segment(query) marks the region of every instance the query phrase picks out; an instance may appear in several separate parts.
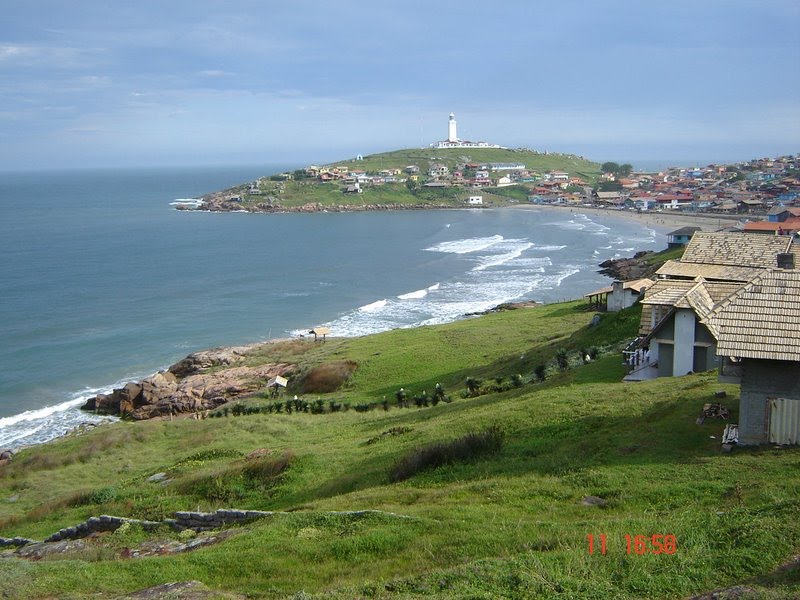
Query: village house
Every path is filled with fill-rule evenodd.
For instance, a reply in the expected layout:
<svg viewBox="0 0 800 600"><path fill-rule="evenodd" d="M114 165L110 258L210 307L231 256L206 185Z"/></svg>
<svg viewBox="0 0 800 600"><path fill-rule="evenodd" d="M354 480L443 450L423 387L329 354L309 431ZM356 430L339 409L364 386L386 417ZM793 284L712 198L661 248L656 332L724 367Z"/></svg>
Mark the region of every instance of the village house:
<svg viewBox="0 0 800 600"><path fill-rule="evenodd" d="M439 179L447 177L449 173L449 168L445 165L437 163L430 166L428 173L429 176L436 179Z"/></svg>
<svg viewBox="0 0 800 600"><path fill-rule="evenodd" d="M717 355L724 360L720 373L720 380L739 383L741 388L739 409L738 444L753 445L765 443L784 444L800 444L800 331L800 270L770 269L755 278L716 307L703 321L717 338Z"/></svg>
<svg viewBox="0 0 800 600"><path fill-rule="evenodd" d="M667 234L668 246L670 248L684 246L688 244L694 234L702 229L700 227L690 226L682 227Z"/></svg>
<svg viewBox="0 0 800 600"><path fill-rule="evenodd" d="M650 279L646 278L641 278L636 280L624 282L620 281L614 281L611 286L604 287L583 296L587 299L591 307L597 310L609 312L617 312L631 306L637 302L644 293L646 289L655 283Z"/></svg>
<svg viewBox="0 0 800 600"><path fill-rule="evenodd" d="M668 260L657 272L659 279L645 291L638 338L626 348L626 358L631 369L625 380L632 381L667 376L685 375L690 372L708 370L716 365L716 332L705 325L703 320L722 301L770 268L791 268L800 263L800 248L793 245L789 236L756 236L744 233L726 233L697 231L693 236L680 260Z"/></svg>
<svg viewBox="0 0 800 600"><path fill-rule="evenodd" d="M781 222L761 221L753 221L745 223L744 227L744 231L748 233L758 233L772 235L793 235L800 232L800 218L791 218Z"/></svg>

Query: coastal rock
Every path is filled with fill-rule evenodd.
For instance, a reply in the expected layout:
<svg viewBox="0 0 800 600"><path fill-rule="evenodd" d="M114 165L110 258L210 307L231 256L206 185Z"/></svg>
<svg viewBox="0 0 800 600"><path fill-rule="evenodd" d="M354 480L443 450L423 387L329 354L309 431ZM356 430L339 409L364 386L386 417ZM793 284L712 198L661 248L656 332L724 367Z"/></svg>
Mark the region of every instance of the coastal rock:
<svg viewBox="0 0 800 600"><path fill-rule="evenodd" d="M254 348L257 345L242 346L218 348L196 352L189 355L185 358L169 367L167 371L179 378L182 378L208 368L221 365L229 365L238 361Z"/></svg>
<svg viewBox="0 0 800 600"><path fill-rule="evenodd" d="M132 382L107 394L100 394L90 399L80 408L106 414L125 415L137 420L166 417L188 413L200 413L257 391L265 386L267 381L277 375L287 376L295 369L294 365L284 363L263 365L252 367L239 364L247 354L261 344L219 348L193 353L170 367L139 382ZM209 372L214 367L222 367Z"/></svg>
<svg viewBox="0 0 800 600"><path fill-rule="evenodd" d="M168 397L176 391L178 387L178 379L174 374L168 371L162 371L146 379L141 382L141 390L142 405L153 404L166 397Z"/></svg>
<svg viewBox="0 0 800 600"><path fill-rule="evenodd" d="M601 268L598 272L616 280L627 281L648 277L654 275L656 270L662 265L659 264L655 265L647 263L645 259L653 252L647 251L637 252L632 258L609 259L599 264Z"/></svg>

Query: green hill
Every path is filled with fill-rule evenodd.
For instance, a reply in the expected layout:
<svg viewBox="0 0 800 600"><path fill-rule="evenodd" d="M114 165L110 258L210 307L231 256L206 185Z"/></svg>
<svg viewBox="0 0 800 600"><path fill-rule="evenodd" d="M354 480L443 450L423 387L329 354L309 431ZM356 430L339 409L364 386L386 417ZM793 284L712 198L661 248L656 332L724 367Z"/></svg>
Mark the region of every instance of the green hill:
<svg viewBox="0 0 800 600"><path fill-rule="evenodd" d="M233 528L217 539L163 528L149 533L134 525L86 539L42 560L27 560L5 549L0 556L0 592L7 598L76 597L109 598L167 582L199 580L222 597L295 598L676 598L744 582L764 598L798 597L800 588L797 568L776 569L797 553L800 536L800 450L765 448L719 452L723 421L694 422L703 405L724 389L735 422L739 387L717 384L714 372L624 385L619 346L636 332L640 308L600 316L598 325L581 301L498 312L441 326L399 330L355 339L297 340L261 347L248 362L291 362L299 366L286 395L276 400L261 393L206 420L120 422L22 451L0 473L0 535L38 538L101 513L159 521L179 510L247 509L277 511L273 516ZM216 542L174 555L165 550L170 544ZM401 386L406 393L405 409L396 404ZM444 388L445 400L434 398L436 382Z"/></svg>
<svg viewBox="0 0 800 600"><path fill-rule="evenodd" d="M595 183L600 174L600 165L575 155L533 152L529 150L495 149L487 148L445 149L425 148L399 150L340 161L323 166L346 168L348 172L358 170L374 175L386 170L401 170L401 178L408 177L403 170L412 164L420 169L420 182L412 190L404 182L361 185L362 193L344 194L344 181L322 182L313 177L306 177L302 169L284 177L278 174L266 175L259 180L256 194L250 182L204 196L205 201L216 203L219 210L316 210L336 208L351 209L368 206L386 208L421 207L448 207L463 206L468 196L479 192L484 198L484 202L499 206L525 198L534 184L530 182L502 189L503 195L498 195L496 189L483 189L478 192L461 186L455 186L437 189L427 189L423 187L430 165L443 163L452 173L458 165L468 164L509 163L524 164L528 170L539 175L554 171L566 172L590 184ZM227 199L236 196L237 202L224 204ZM493 173L496 178L503 173Z"/></svg>

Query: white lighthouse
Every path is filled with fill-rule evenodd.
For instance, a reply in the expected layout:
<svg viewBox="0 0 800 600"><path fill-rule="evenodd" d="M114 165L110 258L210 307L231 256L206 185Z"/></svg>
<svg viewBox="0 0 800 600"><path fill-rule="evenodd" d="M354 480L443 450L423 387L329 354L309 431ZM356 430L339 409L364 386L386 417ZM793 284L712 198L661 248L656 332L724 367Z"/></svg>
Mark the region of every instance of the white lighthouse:
<svg viewBox="0 0 800 600"><path fill-rule="evenodd" d="M429 146L433 148L504 148L496 144L491 144L484 141L475 142L459 139L457 133L457 125L454 113L449 113L448 128L448 136L446 140L435 142Z"/></svg>
<svg viewBox="0 0 800 600"><path fill-rule="evenodd" d="M447 141L451 143L456 143L459 141L457 135L457 125L454 113L451 112L449 116L448 127L448 136Z"/></svg>

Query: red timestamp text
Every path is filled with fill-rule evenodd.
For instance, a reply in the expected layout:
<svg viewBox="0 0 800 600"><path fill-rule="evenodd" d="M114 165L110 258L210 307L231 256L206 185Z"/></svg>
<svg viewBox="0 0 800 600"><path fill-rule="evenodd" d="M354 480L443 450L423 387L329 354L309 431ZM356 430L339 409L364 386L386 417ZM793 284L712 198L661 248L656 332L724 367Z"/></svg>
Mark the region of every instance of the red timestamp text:
<svg viewBox="0 0 800 600"><path fill-rule="evenodd" d="M677 537L673 534L634 535L626 534L622 537L625 543L625 550L628 555L634 554L639 555L651 554L655 555L664 554L671 555L677 553ZM591 556L596 553L603 555L607 553L609 547L607 534L601 534L597 535L591 534L587 534L586 538L588 542L588 552Z"/></svg>

